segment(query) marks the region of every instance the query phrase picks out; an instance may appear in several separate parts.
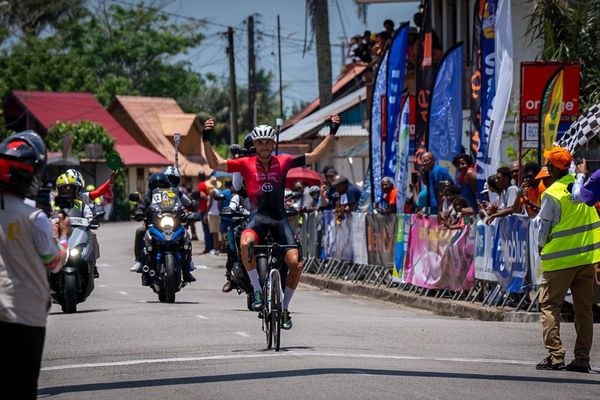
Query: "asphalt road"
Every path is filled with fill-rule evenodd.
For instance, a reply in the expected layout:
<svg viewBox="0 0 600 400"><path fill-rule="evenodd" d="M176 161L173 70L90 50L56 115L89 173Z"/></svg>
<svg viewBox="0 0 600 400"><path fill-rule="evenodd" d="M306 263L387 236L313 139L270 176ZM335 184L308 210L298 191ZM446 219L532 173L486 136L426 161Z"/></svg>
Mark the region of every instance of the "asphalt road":
<svg viewBox="0 0 600 400"><path fill-rule="evenodd" d="M153 292L140 284L140 275L128 271L133 259L133 236L136 223L112 223L101 226L98 232L101 249L98 285L86 302L79 305L77 314L63 314L58 305L53 305L49 319L42 369L39 381L39 397L57 399L264 399L268 398L303 399L587 399L600 399L600 372L583 374L561 371L536 371L534 365L545 356L539 324L490 322L441 317L422 311L357 297L350 297L301 285L291 305L294 329L282 332L282 349L278 354L267 349L257 314L246 310L245 298L234 292L227 294L220 292L224 281L224 256L200 256L198 242L194 242L194 260L199 267L194 273L198 281L178 292L176 304L161 304ZM570 360L575 338L573 324L563 324L561 332ZM600 370L600 341L597 334L591 357L596 370Z"/></svg>

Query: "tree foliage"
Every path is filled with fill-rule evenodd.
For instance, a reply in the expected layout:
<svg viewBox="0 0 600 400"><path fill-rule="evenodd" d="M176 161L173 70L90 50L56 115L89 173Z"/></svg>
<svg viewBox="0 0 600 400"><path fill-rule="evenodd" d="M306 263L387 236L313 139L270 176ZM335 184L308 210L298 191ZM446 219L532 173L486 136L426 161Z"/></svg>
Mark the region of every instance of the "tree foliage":
<svg viewBox="0 0 600 400"><path fill-rule="evenodd" d="M76 157L81 158L85 158L85 144L98 144L102 145L103 153L115 152L115 141L106 130L103 126L90 121L82 121L84 122L72 123L61 122L52 126L45 137L45 140L49 151L59 152L63 150L63 145L66 135L70 134L73 140L72 148L73 150L72 154Z"/></svg>
<svg viewBox="0 0 600 400"><path fill-rule="evenodd" d="M528 17L528 36L533 39L539 39L540 46L538 56L541 60L554 61L578 61L581 65L581 101L585 108L600 101L600 0L575 1L559 0L531 0L531 11Z"/></svg>

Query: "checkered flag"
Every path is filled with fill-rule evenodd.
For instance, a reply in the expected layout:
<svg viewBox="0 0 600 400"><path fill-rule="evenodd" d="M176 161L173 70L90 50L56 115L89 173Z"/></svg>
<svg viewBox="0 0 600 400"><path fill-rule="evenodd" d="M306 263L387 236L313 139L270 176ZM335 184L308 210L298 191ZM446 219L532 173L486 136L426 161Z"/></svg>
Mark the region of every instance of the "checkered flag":
<svg viewBox="0 0 600 400"><path fill-rule="evenodd" d="M578 149L600 132L600 104L596 104L584 112L568 129L558 143L559 146L567 148L571 154L575 154Z"/></svg>

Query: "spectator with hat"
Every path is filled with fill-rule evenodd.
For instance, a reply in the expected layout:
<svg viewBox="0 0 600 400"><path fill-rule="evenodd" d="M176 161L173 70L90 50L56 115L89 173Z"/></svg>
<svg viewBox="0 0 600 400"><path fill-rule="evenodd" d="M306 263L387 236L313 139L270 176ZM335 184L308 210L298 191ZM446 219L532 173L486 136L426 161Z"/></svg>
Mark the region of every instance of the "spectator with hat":
<svg viewBox="0 0 600 400"><path fill-rule="evenodd" d="M332 167L325 171L325 180L322 186L321 201L323 208L331 210L335 207L336 199L336 191L333 184L339 176L337 170Z"/></svg>
<svg viewBox="0 0 600 400"><path fill-rule="evenodd" d="M549 353L535 368L545 370L556 370L563 369L586 373L590 371L590 354L593 338L593 317L592 306L595 292L594 288L595 272L600 260L600 219L595 209L585 204L573 202L569 188L575 183L575 177L569 173L572 157L568 150L562 147L554 147L543 154L548 160L547 168L554 181L543 193L541 208L538 216L540 220L538 243L543 274L540 289L540 298L544 344ZM565 366L565 352L560 337L560 313L569 288L571 290L575 315L575 328L577 336L574 351L574 360Z"/></svg>
<svg viewBox="0 0 600 400"><path fill-rule="evenodd" d="M361 196L361 190L353 184L350 183L348 177L340 176L334 181L333 186L337 195L337 200L335 204L335 209L339 211L346 212L344 213L355 211Z"/></svg>

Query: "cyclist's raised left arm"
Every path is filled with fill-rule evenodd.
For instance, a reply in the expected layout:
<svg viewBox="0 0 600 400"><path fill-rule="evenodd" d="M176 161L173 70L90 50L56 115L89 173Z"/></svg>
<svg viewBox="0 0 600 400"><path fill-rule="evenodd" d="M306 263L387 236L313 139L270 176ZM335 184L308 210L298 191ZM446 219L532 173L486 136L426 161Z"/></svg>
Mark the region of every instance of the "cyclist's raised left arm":
<svg viewBox="0 0 600 400"><path fill-rule="evenodd" d="M317 161L323 156L330 145L334 140L335 135L340 125L340 120L338 114L332 114L328 120L330 128L330 132L328 136L311 152L305 154L306 162L307 165L312 164Z"/></svg>

